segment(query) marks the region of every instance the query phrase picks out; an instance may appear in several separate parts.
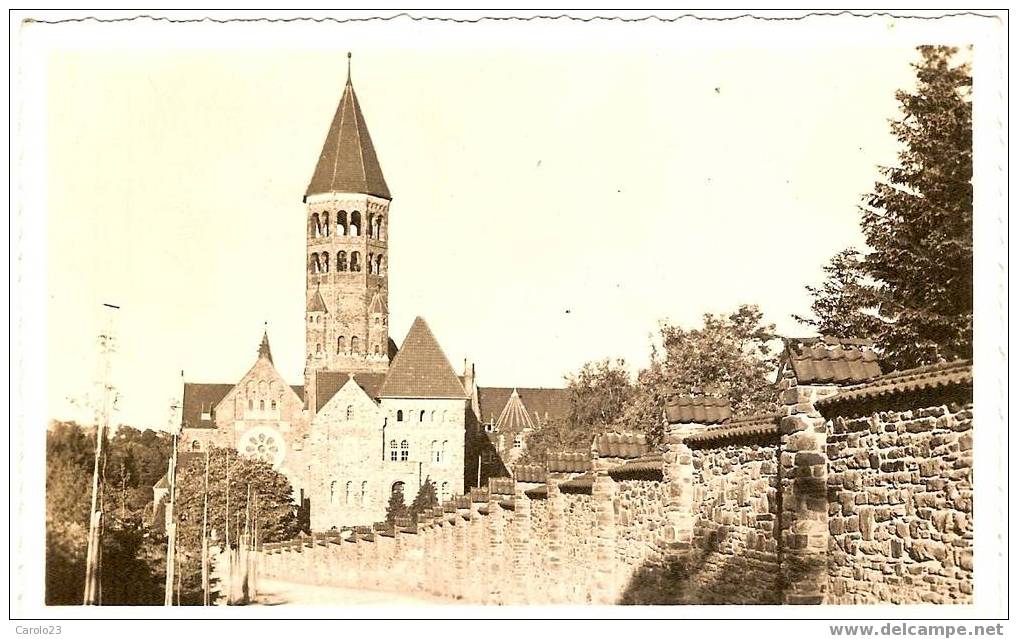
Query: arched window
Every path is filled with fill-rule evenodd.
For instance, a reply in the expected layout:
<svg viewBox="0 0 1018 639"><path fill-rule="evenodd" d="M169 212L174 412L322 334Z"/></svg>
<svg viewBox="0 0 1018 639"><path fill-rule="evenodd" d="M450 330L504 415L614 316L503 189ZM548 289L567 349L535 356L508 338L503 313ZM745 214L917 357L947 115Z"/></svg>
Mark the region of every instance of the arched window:
<svg viewBox="0 0 1018 639"><path fill-rule="evenodd" d="M311 215L311 223L312 237L317 238L321 237L321 224L319 216L317 213Z"/></svg>
<svg viewBox="0 0 1018 639"><path fill-rule="evenodd" d="M321 345L320 343L316 343L316 353L320 354L322 349L321 350Z"/></svg>
<svg viewBox="0 0 1018 639"><path fill-rule="evenodd" d="M373 226L374 220L374 215L371 213L367 213L366 235L370 238L374 238L374 230Z"/></svg>
<svg viewBox="0 0 1018 639"><path fill-rule="evenodd" d="M335 268L337 272L343 272L347 271L347 266L346 251L339 251L336 255L336 264Z"/></svg>
<svg viewBox="0 0 1018 639"><path fill-rule="evenodd" d="M347 226L346 224L347 216L346 212L341 210L337 213L336 224L336 236L342 236L346 234Z"/></svg>
<svg viewBox="0 0 1018 639"><path fill-rule="evenodd" d="M361 272L360 254L356 251L350 252L350 257L349 270L352 272Z"/></svg>
<svg viewBox="0 0 1018 639"><path fill-rule="evenodd" d="M337 485L337 481L332 481L330 484L330 503L334 503L336 495L335 496Z"/></svg>
<svg viewBox="0 0 1018 639"><path fill-rule="evenodd" d="M404 417L403 412L402 410L397 410L396 417L396 421L398 422L402 422Z"/></svg>
<svg viewBox="0 0 1018 639"><path fill-rule="evenodd" d="M248 402L248 410L253 411L254 407L253 399L249 399Z"/></svg>
<svg viewBox="0 0 1018 639"><path fill-rule="evenodd" d="M447 440L442 442L441 446L440 455L440 463L444 463L446 460L446 451L448 442Z"/></svg>
<svg viewBox="0 0 1018 639"><path fill-rule="evenodd" d="M271 400L271 404L270 404L272 412L277 410L277 404L276 400Z"/></svg>
<svg viewBox="0 0 1018 639"><path fill-rule="evenodd" d="M391 491L392 494L398 494L404 497L405 491L405 485L403 481L398 481L392 484Z"/></svg>
<svg viewBox="0 0 1018 639"><path fill-rule="evenodd" d="M322 273L328 273L330 269L329 255L326 251L321 256Z"/></svg>
<svg viewBox="0 0 1018 639"><path fill-rule="evenodd" d="M337 354L343 353L346 348L345 337L340 335L337 339L337 343L336 350Z"/></svg>
<svg viewBox="0 0 1018 639"><path fill-rule="evenodd" d="M382 239L381 231L382 233L382 217L383 216L379 215L374 217L374 235L375 239Z"/></svg>
<svg viewBox="0 0 1018 639"><path fill-rule="evenodd" d="M353 336L350 341L351 347L351 351L354 355L359 353L359 339L357 336Z"/></svg>
<svg viewBox="0 0 1018 639"><path fill-rule="evenodd" d="M447 411L445 410L443 410L441 414L441 421L444 422L447 420Z"/></svg>
<svg viewBox="0 0 1018 639"><path fill-rule="evenodd" d="M397 444L396 440L390 440L390 461L397 461L398 457Z"/></svg>
<svg viewBox="0 0 1018 639"><path fill-rule="evenodd" d="M354 408L352 405L348 405L346 409L346 419L351 421L354 417Z"/></svg>
<svg viewBox="0 0 1018 639"><path fill-rule="evenodd" d="M201 451L201 442L198 440L194 440L191 445L191 450L194 451Z"/></svg>
<svg viewBox="0 0 1018 639"><path fill-rule="evenodd" d="M430 415L430 420L431 422L435 422L436 421L437 411L435 411L433 410Z"/></svg>
<svg viewBox="0 0 1018 639"><path fill-rule="evenodd" d="M369 253L366 261L369 274L374 274L374 263L373 254Z"/></svg>
<svg viewBox="0 0 1018 639"><path fill-rule="evenodd" d="M360 500L362 506L367 504L368 500L368 481L363 481L361 485Z"/></svg>
<svg viewBox="0 0 1018 639"><path fill-rule="evenodd" d="M432 461L436 462L436 463L440 461L440 451L439 446L437 441L431 441L431 457Z"/></svg>
<svg viewBox="0 0 1018 639"><path fill-rule="evenodd" d="M312 253L310 260L310 268L312 273L316 274L320 273L320 266L319 257L318 253Z"/></svg>
<svg viewBox="0 0 1018 639"><path fill-rule="evenodd" d="M442 482L441 485L439 496L441 502L445 502L449 500L451 496L449 492L449 482Z"/></svg>
<svg viewBox="0 0 1018 639"><path fill-rule="evenodd" d="M259 400L259 411L264 412L265 410L265 401L263 400Z"/></svg>
<svg viewBox="0 0 1018 639"><path fill-rule="evenodd" d="M345 489L345 502L348 506L353 503L352 487L353 485L351 481L347 481Z"/></svg>
<svg viewBox="0 0 1018 639"><path fill-rule="evenodd" d="M400 461L409 461L409 444L407 440L403 440L400 444Z"/></svg>
<svg viewBox="0 0 1018 639"><path fill-rule="evenodd" d="M377 344L375 344L373 350L373 351L375 355L379 355L380 353L380 346Z"/></svg>
<svg viewBox="0 0 1018 639"><path fill-rule="evenodd" d="M353 211L350 216L349 231L349 235L353 237L359 236L360 232L361 224L361 214L357 211Z"/></svg>
<svg viewBox="0 0 1018 639"><path fill-rule="evenodd" d="M323 212L322 217L321 226L324 237L330 237L330 216L329 212Z"/></svg>
<svg viewBox="0 0 1018 639"><path fill-rule="evenodd" d="M383 275L383 256L380 254L375 257L375 264L374 273L377 275Z"/></svg>
<svg viewBox="0 0 1018 639"><path fill-rule="evenodd" d="M419 422L423 422L425 421L426 411L422 410L421 410L419 414Z"/></svg>

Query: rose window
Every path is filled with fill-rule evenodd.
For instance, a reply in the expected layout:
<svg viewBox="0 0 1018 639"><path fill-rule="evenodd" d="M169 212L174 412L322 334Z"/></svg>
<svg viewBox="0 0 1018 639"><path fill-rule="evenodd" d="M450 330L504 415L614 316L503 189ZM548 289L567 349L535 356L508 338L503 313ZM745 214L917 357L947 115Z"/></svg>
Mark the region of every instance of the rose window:
<svg viewBox="0 0 1018 639"><path fill-rule="evenodd" d="M239 444L238 448L239 452L249 458L266 462L276 468L281 464L285 450L285 445L278 433L269 428L261 427L252 429L245 434Z"/></svg>

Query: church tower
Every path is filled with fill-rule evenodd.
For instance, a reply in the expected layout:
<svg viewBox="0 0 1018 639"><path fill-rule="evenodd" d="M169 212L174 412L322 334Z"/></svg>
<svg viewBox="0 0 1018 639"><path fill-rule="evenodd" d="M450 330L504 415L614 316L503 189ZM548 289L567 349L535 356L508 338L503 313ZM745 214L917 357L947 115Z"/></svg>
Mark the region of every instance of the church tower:
<svg viewBox="0 0 1018 639"><path fill-rule="evenodd" d="M306 386L313 396L316 372L325 370L358 373L385 373L389 365L387 254L390 195L351 81L348 55L347 81L304 198L307 220L306 325Z"/></svg>

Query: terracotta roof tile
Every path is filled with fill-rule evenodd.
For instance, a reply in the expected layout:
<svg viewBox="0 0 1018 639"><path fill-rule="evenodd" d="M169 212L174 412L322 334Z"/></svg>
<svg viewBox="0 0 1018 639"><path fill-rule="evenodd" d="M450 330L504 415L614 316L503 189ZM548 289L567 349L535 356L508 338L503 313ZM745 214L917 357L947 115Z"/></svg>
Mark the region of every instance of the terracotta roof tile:
<svg viewBox="0 0 1018 639"><path fill-rule="evenodd" d="M844 385L855 384L878 377L882 372L876 353L872 350L873 344L872 340L825 337L790 339L786 341L786 353L796 379L801 384L829 384Z"/></svg>
<svg viewBox="0 0 1018 639"><path fill-rule="evenodd" d="M183 428L215 428L214 416L213 412L215 408L236 385L233 384L184 383L182 421ZM209 415L206 420L203 415Z"/></svg>
<svg viewBox="0 0 1018 639"><path fill-rule="evenodd" d="M589 453L573 452L549 452L546 456L546 466L548 472L563 473L585 472L591 470L591 462Z"/></svg>
<svg viewBox="0 0 1018 639"><path fill-rule="evenodd" d="M669 398L666 405L666 414L669 424L681 423L714 424L723 422L730 418L732 413L729 399L697 396L693 397L686 395L676 395Z"/></svg>
<svg viewBox="0 0 1018 639"><path fill-rule="evenodd" d="M559 486L560 491L564 493L571 493L590 494L594 481L594 475L590 473L585 473L562 482Z"/></svg>
<svg viewBox="0 0 1018 639"><path fill-rule="evenodd" d="M743 437L766 435L778 435L781 414L774 413L772 414L755 415L734 419L722 425L712 427L685 437L684 442L688 444L701 444L717 442L725 440Z"/></svg>
<svg viewBox="0 0 1018 639"><path fill-rule="evenodd" d="M547 467L539 465L519 465L514 467L513 472L516 481L530 483L542 483L546 481L547 477Z"/></svg>
<svg viewBox="0 0 1018 639"><path fill-rule="evenodd" d="M654 454L650 454L634 459L630 459L608 471L611 476L622 476L634 474L657 473L661 473L663 469L663 456L659 453Z"/></svg>
<svg viewBox="0 0 1018 639"><path fill-rule="evenodd" d="M306 196L320 193L337 192L367 194L387 199L392 199L385 180L351 81L348 77L343 93L327 134L316 168L306 191Z"/></svg>
<svg viewBox="0 0 1018 639"><path fill-rule="evenodd" d="M952 386L971 386L973 382L972 360L959 360L952 362L935 364L886 374L868 382L843 388L837 394L817 400L817 405L821 407L834 405L850 401L856 401Z"/></svg>
<svg viewBox="0 0 1018 639"><path fill-rule="evenodd" d="M344 371L318 371L315 377L316 383L316 412L321 410L328 402L349 379L351 373ZM377 401L380 389L385 379L385 373L354 373L354 379L369 396Z"/></svg>
<svg viewBox="0 0 1018 639"><path fill-rule="evenodd" d="M600 457L610 457L628 459L635 459L649 454L652 450L643 433L629 433L625 434L613 433L607 433L594 438L594 445Z"/></svg>

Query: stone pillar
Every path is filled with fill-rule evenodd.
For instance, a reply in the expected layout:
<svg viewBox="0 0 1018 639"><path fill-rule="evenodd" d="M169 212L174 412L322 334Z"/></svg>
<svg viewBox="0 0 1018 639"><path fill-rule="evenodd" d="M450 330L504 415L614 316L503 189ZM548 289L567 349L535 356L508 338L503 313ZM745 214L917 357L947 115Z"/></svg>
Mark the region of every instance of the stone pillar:
<svg viewBox="0 0 1018 639"><path fill-rule="evenodd" d="M780 472L782 491L781 524L781 569L784 602L788 604L819 604L824 602L828 583L827 557L829 532L828 525L827 475L828 467L826 422L814 406L815 399L835 391L813 386L795 386L794 383L782 393L785 415L781 421L781 463Z"/></svg>
<svg viewBox="0 0 1018 639"><path fill-rule="evenodd" d="M489 497L487 505L488 515L485 523L488 529L488 545L485 563L488 569L487 585L484 603L491 605L498 605L506 603L503 598L507 574L504 568L506 551L503 532L504 518L498 496L489 491Z"/></svg>
<svg viewBox="0 0 1018 639"><path fill-rule="evenodd" d="M608 475L606 470L597 470L594 479L591 494L595 520L595 553L594 580L591 591L591 604L609 605L616 603L619 592L617 581L617 562L616 549L617 545L614 506L614 500L616 489L614 480Z"/></svg>
<svg viewBox="0 0 1018 639"><path fill-rule="evenodd" d="M530 503L521 484L517 482L514 487L514 506L511 580L513 592L512 602L517 604L540 603L530 601L530 597L533 575L531 571L531 531Z"/></svg>
<svg viewBox="0 0 1018 639"><path fill-rule="evenodd" d="M663 478L666 496L665 513L667 522L662 532L662 546L666 559L688 560L692 547L694 520L693 514L694 500L692 453L683 440L684 433L682 428L670 427L665 436L665 451L663 455Z"/></svg>
<svg viewBox="0 0 1018 639"><path fill-rule="evenodd" d="M564 498L559 488L559 481L549 476L547 480L548 536L548 572L546 576L549 596L549 603L572 603L568 594L571 590L569 572L566 565L567 553L565 510Z"/></svg>
<svg viewBox="0 0 1018 639"><path fill-rule="evenodd" d="M453 560L455 568L455 575L452 586L452 593L461 598L465 599L469 596L470 564L468 558L468 539L467 535L470 515L470 506L468 498L462 496L457 498L454 534Z"/></svg>

